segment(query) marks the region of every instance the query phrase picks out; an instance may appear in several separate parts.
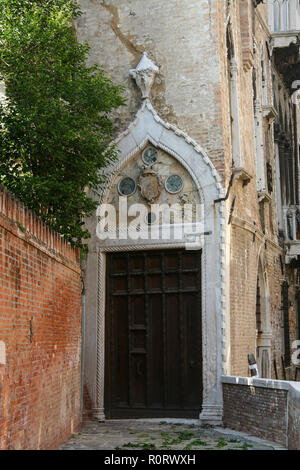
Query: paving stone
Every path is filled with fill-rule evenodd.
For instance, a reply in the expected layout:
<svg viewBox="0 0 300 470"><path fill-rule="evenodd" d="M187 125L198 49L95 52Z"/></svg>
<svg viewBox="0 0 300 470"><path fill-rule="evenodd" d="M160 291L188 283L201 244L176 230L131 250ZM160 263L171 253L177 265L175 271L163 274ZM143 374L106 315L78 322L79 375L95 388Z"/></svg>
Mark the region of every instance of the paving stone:
<svg viewBox="0 0 300 470"><path fill-rule="evenodd" d="M226 429L214 428L207 425L201 425L198 421L170 422L163 421L125 420L109 420L104 422L90 421L84 422L81 431L73 436L70 440L60 447L60 450L153 450L273 450L278 447L276 444L251 437L244 434Z"/></svg>

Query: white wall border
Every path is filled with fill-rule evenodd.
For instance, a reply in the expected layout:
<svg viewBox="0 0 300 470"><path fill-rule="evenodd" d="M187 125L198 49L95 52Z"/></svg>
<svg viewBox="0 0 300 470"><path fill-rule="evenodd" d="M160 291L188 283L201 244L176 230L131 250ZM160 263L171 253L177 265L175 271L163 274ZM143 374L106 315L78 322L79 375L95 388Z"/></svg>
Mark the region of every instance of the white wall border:
<svg viewBox="0 0 300 470"><path fill-rule="evenodd" d="M267 379L251 377L233 376L222 376L222 383L226 384L252 386L260 388L268 388L282 390L290 390L290 382L272 379Z"/></svg>

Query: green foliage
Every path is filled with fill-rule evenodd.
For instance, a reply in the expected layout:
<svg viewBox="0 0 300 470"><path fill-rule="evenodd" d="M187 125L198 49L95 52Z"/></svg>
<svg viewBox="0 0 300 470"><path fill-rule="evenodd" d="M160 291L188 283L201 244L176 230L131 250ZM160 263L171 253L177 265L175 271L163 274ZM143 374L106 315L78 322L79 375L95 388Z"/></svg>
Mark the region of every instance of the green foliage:
<svg viewBox="0 0 300 470"><path fill-rule="evenodd" d="M217 444L216 446L217 448L221 448L227 446L227 443L225 439L221 438L222 439L219 439Z"/></svg>
<svg viewBox="0 0 300 470"><path fill-rule="evenodd" d="M97 206L86 190L96 190L105 180L102 169L116 157L116 149L110 144L113 134L112 124L109 117L112 110L123 104L122 87L114 85L99 66L86 66L89 46L78 42L73 25L74 21L81 13L76 3L71 0L0 0L0 80L5 81L7 100L0 107L0 181L51 226L74 244L82 248L84 239L90 236L83 226L83 217L91 215Z"/></svg>
<svg viewBox="0 0 300 470"><path fill-rule="evenodd" d="M145 442L141 443L135 442L136 443L129 442L122 445L123 448L130 448L146 450L156 450L156 446L152 443ZM122 450L122 448L118 448L117 446L116 450Z"/></svg>
<svg viewBox="0 0 300 470"><path fill-rule="evenodd" d="M201 440L202 439L196 439L194 440L187 445L184 449L185 450L190 450L194 447L207 446L207 444L206 442Z"/></svg>
<svg viewBox="0 0 300 470"><path fill-rule="evenodd" d="M163 447L167 447L168 448L173 445L181 444L182 442L187 441L194 437L194 433L193 433L186 430L180 432L176 432L174 433L178 436L174 438L173 439L173 435L167 432L161 432L161 436L163 437L163 441L162 443ZM177 426L182 424L180 423L179 423L175 425Z"/></svg>

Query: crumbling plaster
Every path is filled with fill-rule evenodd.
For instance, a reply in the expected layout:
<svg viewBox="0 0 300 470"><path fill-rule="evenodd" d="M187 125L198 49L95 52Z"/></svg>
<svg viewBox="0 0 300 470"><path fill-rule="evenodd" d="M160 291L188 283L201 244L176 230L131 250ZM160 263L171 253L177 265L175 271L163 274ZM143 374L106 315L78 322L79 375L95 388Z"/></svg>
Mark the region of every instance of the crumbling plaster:
<svg viewBox="0 0 300 470"><path fill-rule="evenodd" d="M90 63L102 64L116 82L124 84L126 89L127 105L117 112L115 123L117 132L125 130L140 107L141 96L128 72L138 64L142 52L146 51L159 68L161 73L156 77L151 94L151 101L160 116L189 134L193 138L202 145L212 158L216 157L216 166L219 167L223 153L223 145L221 115L221 100L216 98L220 93L220 78L218 58L216 10L216 1L169 0L163 3L157 0L145 3L138 0L123 2L116 0L105 1L93 0L79 0L84 13L77 24L78 36L82 41L87 40L91 46Z"/></svg>

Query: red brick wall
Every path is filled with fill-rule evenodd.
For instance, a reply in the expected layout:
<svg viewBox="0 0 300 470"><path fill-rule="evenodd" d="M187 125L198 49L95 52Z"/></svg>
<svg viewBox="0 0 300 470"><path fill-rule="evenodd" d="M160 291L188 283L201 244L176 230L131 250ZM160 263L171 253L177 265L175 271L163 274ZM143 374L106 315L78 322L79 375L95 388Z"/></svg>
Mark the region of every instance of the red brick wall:
<svg viewBox="0 0 300 470"><path fill-rule="evenodd" d="M300 385L298 382L231 376L222 376L223 388L223 421L225 426L230 428L249 433L255 436L275 442L287 447L290 450L300 450Z"/></svg>
<svg viewBox="0 0 300 470"><path fill-rule="evenodd" d="M288 391L284 390L255 387L243 385L223 384L224 416L224 423L226 427L249 433L249 434L278 443L285 446L287 439L287 397Z"/></svg>
<svg viewBox="0 0 300 470"><path fill-rule="evenodd" d="M78 253L8 194L1 192L0 197L0 342L2 353L0 357L0 449L53 449L68 438L78 427L80 420L80 359L81 337L81 286Z"/></svg>
<svg viewBox="0 0 300 470"><path fill-rule="evenodd" d="M240 29L242 57L245 70L248 70L253 64L253 26L252 22L253 14L253 6L251 0L244 0L239 2L240 24Z"/></svg>

